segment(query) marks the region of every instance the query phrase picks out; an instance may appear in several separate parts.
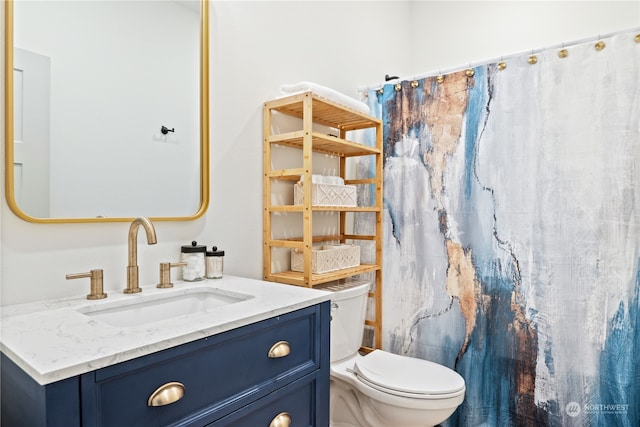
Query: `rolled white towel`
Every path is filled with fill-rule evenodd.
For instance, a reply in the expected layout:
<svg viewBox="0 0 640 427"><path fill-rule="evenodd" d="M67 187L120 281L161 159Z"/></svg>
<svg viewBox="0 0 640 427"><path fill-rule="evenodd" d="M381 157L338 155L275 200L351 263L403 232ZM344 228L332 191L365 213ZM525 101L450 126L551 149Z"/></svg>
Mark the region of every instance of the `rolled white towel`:
<svg viewBox="0 0 640 427"><path fill-rule="evenodd" d="M315 184L324 184L325 182L325 178L323 175L317 174L312 174L312 183ZM298 183L302 184L304 181L304 175L300 175L300 179L299 179Z"/></svg>
<svg viewBox="0 0 640 427"><path fill-rule="evenodd" d="M325 184L338 185L344 185L344 179L339 176L324 176L324 182Z"/></svg>
<svg viewBox="0 0 640 427"><path fill-rule="evenodd" d="M340 185L344 185L344 179L339 176L328 175L328 176L317 174L312 174L312 184L323 184ZM301 184L304 182L304 175L301 175L298 183Z"/></svg>
<svg viewBox="0 0 640 427"><path fill-rule="evenodd" d="M280 86L281 96L288 96L297 93L309 91L340 104L367 115L370 114L370 109L367 104L356 99L341 93L335 90L312 82L303 81L293 84L284 84Z"/></svg>

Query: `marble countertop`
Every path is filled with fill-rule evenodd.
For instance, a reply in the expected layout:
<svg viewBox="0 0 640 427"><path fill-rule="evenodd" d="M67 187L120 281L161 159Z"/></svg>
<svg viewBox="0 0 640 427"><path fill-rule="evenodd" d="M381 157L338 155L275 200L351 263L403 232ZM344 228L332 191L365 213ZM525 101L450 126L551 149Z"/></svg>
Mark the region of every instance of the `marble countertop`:
<svg viewBox="0 0 640 427"><path fill-rule="evenodd" d="M329 300L331 293L312 289L232 276L226 276L220 279L192 282L175 281L172 289L158 289L154 285L142 286L143 292L132 295L111 292L106 299L95 301L79 298L45 301L2 307L0 335L0 350L38 382L43 385L91 371L216 334ZM83 314L120 301L124 304L138 298L151 299L166 295L179 295L212 288L221 292L246 294L253 298L215 308L210 311L191 314L134 326L116 326Z"/></svg>

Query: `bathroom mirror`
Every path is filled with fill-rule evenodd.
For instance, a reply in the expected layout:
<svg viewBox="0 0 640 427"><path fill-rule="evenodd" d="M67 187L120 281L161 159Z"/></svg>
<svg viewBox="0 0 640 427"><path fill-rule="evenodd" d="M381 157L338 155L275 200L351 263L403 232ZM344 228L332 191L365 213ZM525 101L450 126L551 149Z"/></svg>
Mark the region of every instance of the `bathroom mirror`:
<svg viewBox="0 0 640 427"><path fill-rule="evenodd" d="M129 221L136 216L147 216L154 220L192 220L204 215L209 202L209 163L208 0L74 1L19 1L5 1L5 192L8 205L17 216L32 223Z"/></svg>

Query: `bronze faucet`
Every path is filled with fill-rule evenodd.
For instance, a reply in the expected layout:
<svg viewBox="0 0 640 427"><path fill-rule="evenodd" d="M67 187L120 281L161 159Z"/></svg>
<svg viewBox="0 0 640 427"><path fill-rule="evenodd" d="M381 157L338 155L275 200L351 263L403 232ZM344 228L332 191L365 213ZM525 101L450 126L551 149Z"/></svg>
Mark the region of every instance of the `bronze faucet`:
<svg viewBox="0 0 640 427"><path fill-rule="evenodd" d="M131 224L128 235L128 256L127 279L127 287L123 292L129 294L142 292L139 284L137 258L137 242L138 228L142 225L146 232L148 245L157 244L155 229L153 225L149 219L145 217L137 217Z"/></svg>
<svg viewBox="0 0 640 427"><path fill-rule="evenodd" d="M89 272L83 273L79 273L67 274L66 277L67 280L73 279L84 278L90 278L90 293L85 297L90 300L102 299L107 297L107 295L103 290L103 269L93 269Z"/></svg>

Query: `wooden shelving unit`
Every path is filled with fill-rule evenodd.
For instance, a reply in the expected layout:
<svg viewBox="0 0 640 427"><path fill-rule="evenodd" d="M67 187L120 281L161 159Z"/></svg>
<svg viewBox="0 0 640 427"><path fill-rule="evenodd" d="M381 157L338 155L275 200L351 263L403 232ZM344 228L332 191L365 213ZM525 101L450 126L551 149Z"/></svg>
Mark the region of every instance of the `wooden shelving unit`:
<svg viewBox="0 0 640 427"><path fill-rule="evenodd" d="M375 301L375 320L367 320L366 324L374 330L374 348L381 348L382 304L382 180L382 121L309 92L265 102L263 109L264 166L263 193L263 236L264 246L263 269L265 280L306 287L313 287L323 283L351 277L366 273L375 273L375 289L368 295ZM346 207L340 206L312 206L312 185L303 185L303 205L285 205L272 203L274 181L297 182L302 176L305 184L312 182L314 152L338 157L340 175L348 185L373 185L375 189L375 203L371 206ZM312 245L336 241L342 242L368 241L375 245L375 262L321 274L312 274ZM304 271L273 271L272 255L274 250L283 248L303 250ZM302 215L302 225L296 238L278 239L273 237L272 218L273 214ZM362 179L347 179L347 157L371 156L375 158L375 175ZM300 150L303 166L279 169L272 169L274 146L289 147ZM313 235L313 215L320 212L337 212L339 235ZM362 214L375 215L375 235L357 235L348 233L347 218L348 214ZM273 134L274 112L301 119L302 130ZM371 147L347 140L347 131L375 128L376 146ZM335 129L337 136L318 131L317 124Z"/></svg>

